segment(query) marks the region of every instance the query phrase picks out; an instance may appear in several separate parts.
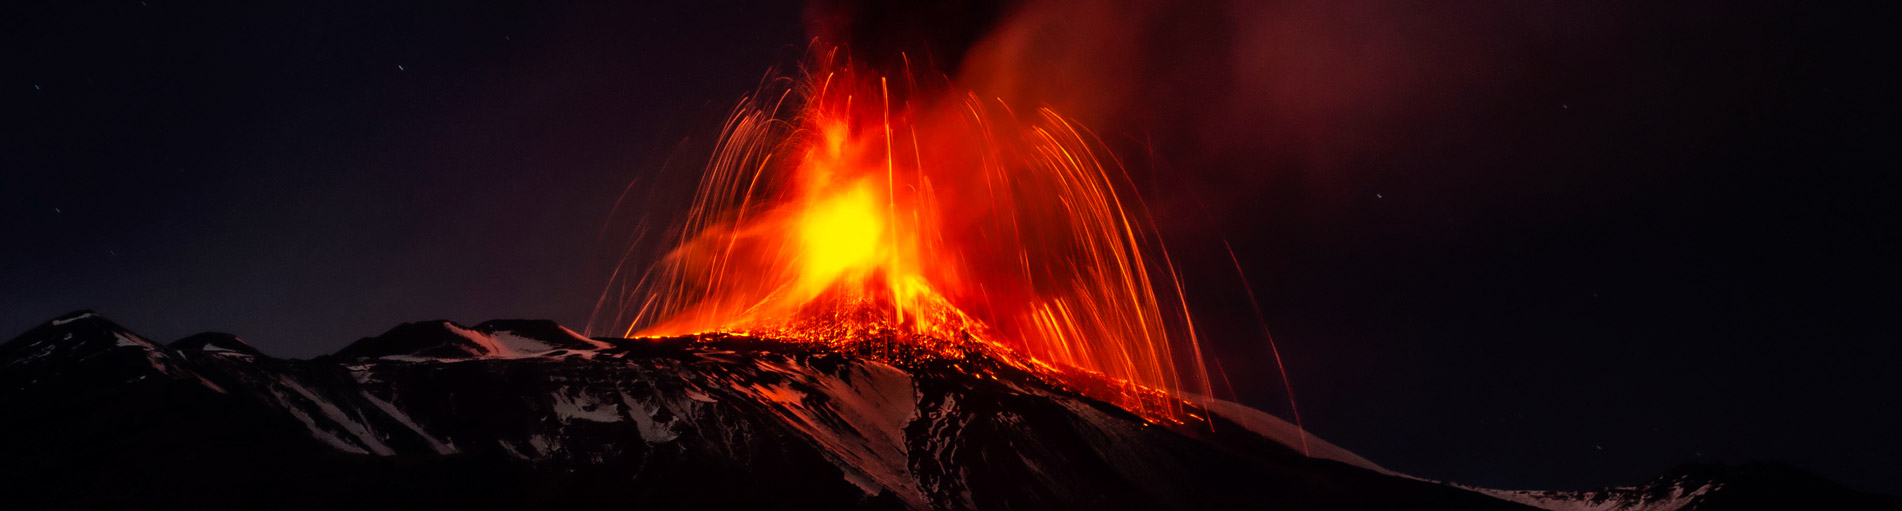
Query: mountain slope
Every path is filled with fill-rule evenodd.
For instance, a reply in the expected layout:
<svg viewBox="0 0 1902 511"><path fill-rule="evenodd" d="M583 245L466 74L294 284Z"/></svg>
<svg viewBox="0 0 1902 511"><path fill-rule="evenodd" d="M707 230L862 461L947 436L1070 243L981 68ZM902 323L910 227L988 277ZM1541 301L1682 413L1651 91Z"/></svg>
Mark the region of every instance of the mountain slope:
<svg viewBox="0 0 1902 511"><path fill-rule="evenodd" d="M466 327L445 321L409 323L314 360L272 359L229 334L200 334L159 346L89 311L62 316L0 346L0 481L0 500L28 507L143 507L402 508L454 506L498 509L653 506L711 508L774 506L885 509L1171 509L1208 508L1371 509L1526 509L1553 501L1451 486L1394 475L1353 454L1309 437L1317 457L1309 459L1287 444L1292 425L1234 403L1206 402L1212 421L1192 427L1154 423L1039 378L1007 370L963 371L946 362L898 365L807 344L724 336L659 339L588 339L551 322L511 320Z"/></svg>

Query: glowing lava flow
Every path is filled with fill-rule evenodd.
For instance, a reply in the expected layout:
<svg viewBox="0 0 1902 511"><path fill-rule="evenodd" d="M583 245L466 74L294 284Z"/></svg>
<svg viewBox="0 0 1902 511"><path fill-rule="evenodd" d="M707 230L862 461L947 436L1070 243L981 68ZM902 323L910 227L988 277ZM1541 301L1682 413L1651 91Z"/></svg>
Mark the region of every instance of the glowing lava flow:
<svg viewBox="0 0 1902 511"><path fill-rule="evenodd" d="M1020 116L1001 101L916 87L909 73L890 80L826 58L806 82L780 81L785 88L746 99L728 118L674 246L626 295L628 335L659 336L721 332L839 344L873 342L909 348L960 349L978 346L1016 366L1043 372L1085 373L1121 387L1123 396L1207 392L1208 380L1174 269L1119 164L1088 131L1047 108ZM1131 397L1118 403L1133 410L1160 412L1157 400Z"/></svg>

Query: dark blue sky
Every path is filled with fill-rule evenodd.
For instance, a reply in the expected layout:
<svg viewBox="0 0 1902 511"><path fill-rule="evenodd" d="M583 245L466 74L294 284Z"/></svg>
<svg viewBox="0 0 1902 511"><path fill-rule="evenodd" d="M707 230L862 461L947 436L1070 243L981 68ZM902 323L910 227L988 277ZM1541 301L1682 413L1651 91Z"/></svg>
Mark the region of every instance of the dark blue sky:
<svg viewBox="0 0 1902 511"><path fill-rule="evenodd" d="M1189 283L1192 303L1242 401L1282 413L1284 396L1220 240L1232 242L1278 336L1310 430L1393 469L1426 477L1502 487L1566 489L1639 482L1684 460L1781 460L1863 489L1902 493L1896 371L1897 116L1894 42L1879 13L1764 3L1570 3L1474 0L1426 6L1395 2L1264 2L1262 9L1150 9L1129 27L1139 53L1099 55L1077 96L1028 99L1068 106L1130 158ZM147 2L14 2L0 11L7 69L0 86L8 132L0 148L0 330L19 332L65 311L88 307L159 340L210 330L234 332L274 356L313 357L408 320L535 317L583 326L639 213L668 203L615 204L631 181L639 197L691 173L724 112L774 67L796 64L807 42L800 2L679 2L675 5L330 2L311 6ZM875 55L919 18L943 25L947 18L898 9L862 21L857 51ZM959 29L925 31L941 55L955 55Z"/></svg>

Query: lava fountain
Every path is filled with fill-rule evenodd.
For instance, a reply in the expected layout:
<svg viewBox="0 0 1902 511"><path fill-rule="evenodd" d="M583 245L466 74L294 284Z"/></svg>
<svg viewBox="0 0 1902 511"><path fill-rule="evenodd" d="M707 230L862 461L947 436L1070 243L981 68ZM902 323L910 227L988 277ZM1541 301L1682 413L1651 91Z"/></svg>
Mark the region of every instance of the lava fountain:
<svg viewBox="0 0 1902 511"><path fill-rule="evenodd" d="M1087 129L1047 108L1020 109L947 83L921 85L908 68L887 76L847 62L836 51L819 55L801 77L773 80L730 112L701 178L690 209L664 255L617 297L628 337L723 333L862 347L881 353L926 353L978 349L1007 363L1042 373L1086 376L1121 389L1108 399L1148 417L1168 417L1173 400L1154 397L1208 391L1208 378L1175 267L1119 160Z"/></svg>

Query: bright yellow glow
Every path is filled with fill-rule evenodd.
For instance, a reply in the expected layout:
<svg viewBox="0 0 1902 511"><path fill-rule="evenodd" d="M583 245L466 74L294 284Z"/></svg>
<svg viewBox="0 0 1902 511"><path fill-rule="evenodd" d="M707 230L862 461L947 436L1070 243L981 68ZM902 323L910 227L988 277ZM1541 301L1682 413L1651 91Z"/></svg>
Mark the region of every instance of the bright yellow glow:
<svg viewBox="0 0 1902 511"><path fill-rule="evenodd" d="M861 182L846 191L821 200L802 211L798 223L802 268L800 289L810 295L818 295L843 275L871 270L877 264L881 237L885 227L881 214L882 208L868 186Z"/></svg>
<svg viewBox="0 0 1902 511"><path fill-rule="evenodd" d="M999 101L953 90L911 89L893 97L887 85L914 82L865 75L827 57L816 72L794 90L751 97L733 112L711 157L679 234L666 256L619 294L621 313L613 321L629 335L685 335L718 332L864 348L895 359L939 354L952 361L980 352L1025 371L1090 375L1080 389L1149 417L1172 418L1181 405L1166 399L1170 393L1210 394L1199 343L1174 267L1128 176L1095 135L1049 109L1015 112Z"/></svg>

